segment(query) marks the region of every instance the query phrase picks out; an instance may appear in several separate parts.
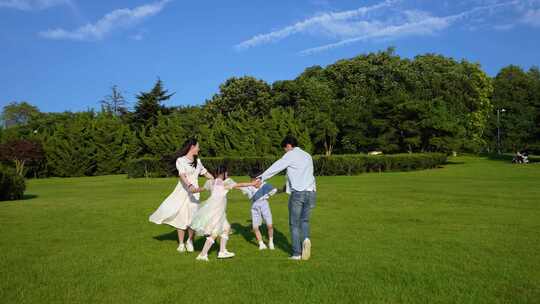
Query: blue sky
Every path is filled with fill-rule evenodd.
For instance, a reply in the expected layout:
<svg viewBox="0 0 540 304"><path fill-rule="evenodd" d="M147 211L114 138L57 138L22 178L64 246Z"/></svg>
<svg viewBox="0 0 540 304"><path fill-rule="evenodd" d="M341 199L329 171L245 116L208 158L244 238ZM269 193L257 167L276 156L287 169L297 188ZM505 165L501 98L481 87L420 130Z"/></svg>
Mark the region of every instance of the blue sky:
<svg viewBox="0 0 540 304"><path fill-rule="evenodd" d="M509 64L516 64L526 68L540 64L540 0L470 0L436 1L411 0L341 1L322 0L288 1L275 0L223 1L139 0L135 1L29 0L0 0L0 107L12 101L28 101L44 111L82 110L99 107L98 101L108 94L112 85L118 85L132 106L135 101L134 94L150 89L159 76L167 88L177 93L166 105L200 104L217 92L220 83L232 76L251 75L269 82L293 78L309 66L330 64L339 59L395 46L399 55L406 57L432 52L480 63L490 75L495 75L500 68Z"/></svg>

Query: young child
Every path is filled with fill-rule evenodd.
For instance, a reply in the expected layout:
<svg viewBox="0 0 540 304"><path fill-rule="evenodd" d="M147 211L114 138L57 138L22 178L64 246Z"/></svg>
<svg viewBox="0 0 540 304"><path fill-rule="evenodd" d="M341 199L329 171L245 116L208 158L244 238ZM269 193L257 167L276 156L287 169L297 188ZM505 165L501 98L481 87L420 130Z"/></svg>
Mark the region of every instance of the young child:
<svg viewBox="0 0 540 304"><path fill-rule="evenodd" d="M268 201L269 197L277 193L277 189L267 183L257 183L257 177L263 173L255 170L250 173L250 177L253 185L239 188L251 201L252 227L259 245L259 250L264 250L268 248L274 251L272 213ZM267 247L263 241L259 226L262 225L263 219L266 224L268 231L268 235L269 239Z"/></svg>
<svg viewBox="0 0 540 304"><path fill-rule="evenodd" d="M207 181L204 188L211 192L210 197L206 200L195 214L190 227L199 235L206 235L206 241L201 252L197 257L196 260L208 261L208 253L218 236L220 237L220 249L218 255L218 259L233 258L235 254L227 250L226 246L231 228L226 216L227 198L227 193L234 188L253 186L257 182L245 183L235 183L232 179L228 178L227 169L224 165L219 165L214 175L215 179Z"/></svg>

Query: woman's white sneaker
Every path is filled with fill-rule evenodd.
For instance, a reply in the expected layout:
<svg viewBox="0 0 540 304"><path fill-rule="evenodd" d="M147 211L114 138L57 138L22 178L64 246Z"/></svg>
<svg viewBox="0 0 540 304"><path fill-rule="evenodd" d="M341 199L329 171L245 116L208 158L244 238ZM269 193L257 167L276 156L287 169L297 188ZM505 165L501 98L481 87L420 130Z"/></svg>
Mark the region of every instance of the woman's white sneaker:
<svg viewBox="0 0 540 304"><path fill-rule="evenodd" d="M264 243L264 242L261 241L259 244L259 250L263 250L267 249L267 247Z"/></svg>
<svg viewBox="0 0 540 304"><path fill-rule="evenodd" d="M302 259L301 256L292 256L287 259L292 260L298 260L298 261Z"/></svg>
<svg viewBox="0 0 540 304"><path fill-rule="evenodd" d="M194 247L192 241L188 240L186 243L186 248L187 252L194 252Z"/></svg>
<svg viewBox="0 0 540 304"><path fill-rule="evenodd" d="M223 252L219 252L218 255L218 259L222 259L231 258L235 256L235 254L231 252L225 251Z"/></svg>
<svg viewBox="0 0 540 304"><path fill-rule="evenodd" d="M303 259L301 260L309 260L311 253L311 243L309 239L305 239L303 242L302 254L301 258Z"/></svg>
<svg viewBox="0 0 540 304"><path fill-rule="evenodd" d="M182 253L186 251L186 248L184 243L183 243L179 244L179 245L177 249L177 251Z"/></svg>
<svg viewBox="0 0 540 304"><path fill-rule="evenodd" d="M270 250L274 250L275 248L274 244L271 240L268 245L268 247Z"/></svg>

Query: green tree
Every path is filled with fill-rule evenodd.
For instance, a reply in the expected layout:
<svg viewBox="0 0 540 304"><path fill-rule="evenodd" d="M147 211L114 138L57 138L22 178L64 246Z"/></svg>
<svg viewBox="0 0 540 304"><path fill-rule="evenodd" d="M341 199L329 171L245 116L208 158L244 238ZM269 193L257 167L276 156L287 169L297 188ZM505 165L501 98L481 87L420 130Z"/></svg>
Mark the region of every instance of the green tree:
<svg viewBox="0 0 540 304"><path fill-rule="evenodd" d="M170 115L159 115L157 119L157 124L146 131L145 129L141 134L142 143L148 148L149 156L161 157L167 155L171 155L179 149L185 140L193 135L190 131L183 126L185 119L184 115L178 113L174 113Z"/></svg>
<svg viewBox="0 0 540 304"><path fill-rule="evenodd" d="M96 175L115 174L124 173L128 160L134 157L138 149L138 143L135 135L128 125L123 122L120 118L102 113L96 117L93 123L94 128L93 139L96 149L95 159L96 165Z"/></svg>
<svg viewBox="0 0 540 304"><path fill-rule="evenodd" d="M46 153L47 165L52 175L62 177L92 175L95 173L97 161L96 160L96 154L97 148L94 139L94 131L93 120L95 116L93 112L81 112L83 113L73 114L71 119L64 123L58 123L55 127L54 133L46 137L44 144L44 149Z"/></svg>
<svg viewBox="0 0 540 304"><path fill-rule="evenodd" d="M313 153L314 149L308 128L298 119L293 109L288 109L276 108L271 110L270 114L264 118L261 129L268 138L269 145L267 145L268 149L266 153L268 155L279 155L283 153L283 149L280 145L284 137L288 135L293 135L298 139L300 148L301 147L306 151Z"/></svg>
<svg viewBox="0 0 540 304"><path fill-rule="evenodd" d="M31 118L39 113L39 109L35 106L32 105L27 102L23 101L24 102L13 102L3 107L1 118L3 122L5 127L25 125L29 122Z"/></svg>
<svg viewBox="0 0 540 304"><path fill-rule="evenodd" d="M494 110L490 120L490 131L491 145L495 151L496 146L497 130L497 119L496 110L506 110L500 117L500 126L502 147L504 151L510 151L514 152L526 148L527 144L534 141L535 127L535 118L537 114L534 104L534 82L530 75L517 66L512 65L502 69L495 78L493 82L494 87L494 91L492 99Z"/></svg>
<svg viewBox="0 0 540 304"><path fill-rule="evenodd" d="M157 118L161 112L161 114L167 114L168 112L167 108L161 103L168 100L175 94L173 93L169 94L168 90L164 89L162 80L158 79L151 91L147 92L141 92L136 96L137 100L135 107L135 111L133 114L133 119L134 123L138 128L142 126L146 128L153 126L157 123Z"/></svg>
<svg viewBox="0 0 540 304"><path fill-rule="evenodd" d="M248 76L238 78L234 77L229 79L224 83L220 87L219 93L213 96L211 100L207 101L206 107L211 115L221 114L226 116L231 113L242 110L248 114L254 116L261 117L267 114L272 107L271 87L265 81Z"/></svg>

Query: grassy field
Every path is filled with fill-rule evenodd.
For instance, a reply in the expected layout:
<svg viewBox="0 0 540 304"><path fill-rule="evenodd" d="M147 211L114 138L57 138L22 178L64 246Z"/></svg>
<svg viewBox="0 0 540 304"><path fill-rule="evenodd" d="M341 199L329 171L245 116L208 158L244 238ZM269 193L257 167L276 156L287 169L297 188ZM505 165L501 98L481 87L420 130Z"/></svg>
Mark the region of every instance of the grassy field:
<svg viewBox="0 0 540 304"><path fill-rule="evenodd" d="M318 177L318 205L312 217L313 256L309 262L288 261L289 241L286 195L278 195L271 200L277 232L275 251L259 252L250 231L249 203L238 191L229 195L228 217L235 231L229 242L229 248L238 255L232 260L216 260L216 250L212 251L209 264L195 261L196 254L176 253L176 234L171 228L148 223L148 217L174 187L176 179L127 179L122 176L29 180L26 200L0 203L0 303L343 303L540 303L540 164L513 165L500 161L464 157L451 159L451 163L441 169L402 173L367 174L353 177ZM201 250L203 239L196 241L196 249ZM283 181L279 177L272 182L278 185Z"/></svg>

